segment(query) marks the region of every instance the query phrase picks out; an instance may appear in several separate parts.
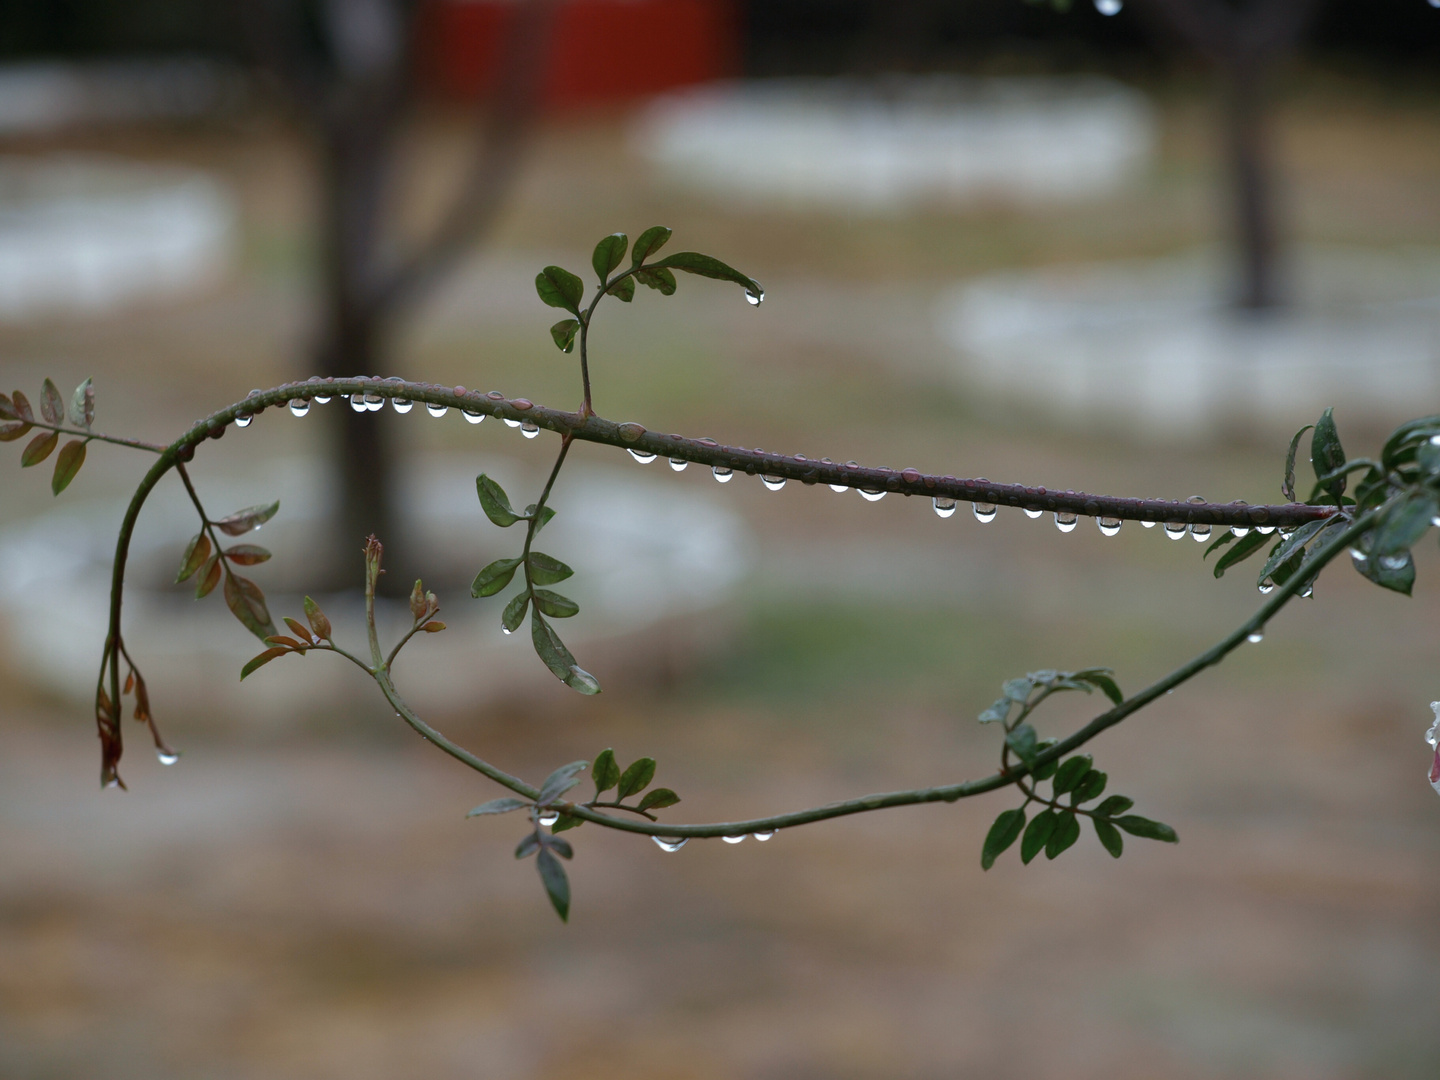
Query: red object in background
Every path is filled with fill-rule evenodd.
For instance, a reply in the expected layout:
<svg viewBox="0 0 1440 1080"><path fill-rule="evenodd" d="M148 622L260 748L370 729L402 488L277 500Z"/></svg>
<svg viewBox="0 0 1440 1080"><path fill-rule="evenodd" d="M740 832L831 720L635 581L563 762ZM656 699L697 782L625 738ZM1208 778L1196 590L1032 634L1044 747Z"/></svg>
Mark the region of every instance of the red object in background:
<svg viewBox="0 0 1440 1080"><path fill-rule="evenodd" d="M567 0L557 10L542 86L543 107L552 111L588 105L630 101L680 86L736 75L738 68L738 23L735 0ZM474 100L487 90L499 67L498 51L518 6L515 0L430 0L422 25L421 68L434 91L453 100Z"/></svg>

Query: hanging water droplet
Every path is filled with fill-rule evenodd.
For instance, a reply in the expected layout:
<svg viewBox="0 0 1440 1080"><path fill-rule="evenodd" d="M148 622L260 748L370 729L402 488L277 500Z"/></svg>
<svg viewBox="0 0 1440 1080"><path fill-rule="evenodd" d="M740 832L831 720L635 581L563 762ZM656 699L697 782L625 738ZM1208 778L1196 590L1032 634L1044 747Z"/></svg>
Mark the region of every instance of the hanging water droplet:
<svg viewBox="0 0 1440 1080"><path fill-rule="evenodd" d="M312 399L315 404L328 404L332 398L328 395L321 395L317 394Z"/></svg>
<svg viewBox="0 0 1440 1080"><path fill-rule="evenodd" d="M1099 530L1105 537L1112 537L1119 533L1122 526L1122 520L1118 518L1108 517L1101 517L1096 519Z"/></svg>
<svg viewBox="0 0 1440 1080"><path fill-rule="evenodd" d="M630 448L628 451L633 458L638 462L643 464L647 464L656 460L657 455L654 453Z"/></svg>
<svg viewBox="0 0 1440 1080"><path fill-rule="evenodd" d="M1192 495L1185 500L1192 505L1203 505L1206 501L1204 497L1199 495Z"/></svg>
<svg viewBox="0 0 1440 1080"><path fill-rule="evenodd" d="M238 414L234 420L235 426L239 428L244 428L249 426L253 420L253 416L246 414Z"/></svg>
<svg viewBox="0 0 1440 1080"><path fill-rule="evenodd" d="M1357 548L1352 547L1348 550L1352 560L1356 565L1368 562L1368 555L1364 552Z"/></svg>
<svg viewBox="0 0 1440 1080"><path fill-rule="evenodd" d="M1184 523L1178 522L1165 522L1164 527L1165 536L1173 540L1178 540L1184 537L1187 531L1187 527Z"/></svg>
<svg viewBox="0 0 1440 1080"><path fill-rule="evenodd" d="M366 410L371 411L378 411L384 407L385 398L377 392L369 391L364 394L363 399Z"/></svg>
<svg viewBox="0 0 1440 1080"><path fill-rule="evenodd" d="M759 831L751 834L756 841L763 842L767 841L775 835L775 830Z"/></svg>
<svg viewBox="0 0 1440 1080"><path fill-rule="evenodd" d="M289 408L292 414L297 417L302 417L308 414L310 407L310 400L302 398L294 398L289 403Z"/></svg>
<svg viewBox="0 0 1440 1080"><path fill-rule="evenodd" d="M1192 538L1197 542L1205 542L1210 538L1212 531L1212 526L1205 523L1197 523L1190 526L1190 531Z"/></svg>
<svg viewBox="0 0 1440 1080"><path fill-rule="evenodd" d="M486 418L486 413L466 409L462 409L462 414L469 424L479 424ZM512 426L518 426L518 422L510 425ZM507 424L511 423L507 420Z"/></svg>
<svg viewBox="0 0 1440 1080"><path fill-rule="evenodd" d="M1157 522L1150 520L1142 520L1140 523L1144 529L1151 529L1156 526Z"/></svg>
<svg viewBox="0 0 1440 1080"><path fill-rule="evenodd" d="M740 844L746 837L744 833L740 835L730 836L723 836L722 839L726 844Z"/></svg>
<svg viewBox="0 0 1440 1080"><path fill-rule="evenodd" d="M356 393L349 396L349 401L353 411L358 413L366 411L364 395L360 393Z"/></svg>
<svg viewBox="0 0 1440 1080"><path fill-rule="evenodd" d="M540 429L536 423L532 421L527 420L522 422L521 428L521 432L524 437L531 439L537 437Z"/></svg>
<svg viewBox="0 0 1440 1080"><path fill-rule="evenodd" d="M449 407L443 404L430 402L426 404L427 411L432 417L441 418L447 414Z"/></svg>
<svg viewBox="0 0 1440 1080"><path fill-rule="evenodd" d="M865 500L873 502L878 501L884 497L886 493L884 490L874 489L868 489L860 488L860 493Z"/></svg>
<svg viewBox="0 0 1440 1080"><path fill-rule="evenodd" d="M1023 511L1027 517L1033 520L1041 517L1044 513L1043 509L1037 508L1025 507Z"/></svg>
<svg viewBox="0 0 1440 1080"><path fill-rule="evenodd" d="M762 474L761 478L762 482L767 489L773 491L779 491L786 485L786 478L782 476L766 475Z"/></svg>
<svg viewBox="0 0 1440 1080"><path fill-rule="evenodd" d="M839 484L829 484L831 490L837 493L843 493L850 490L849 485ZM823 464L834 464L828 457L821 459ZM851 462L852 465L857 463Z"/></svg>
<svg viewBox="0 0 1440 1080"><path fill-rule="evenodd" d="M1076 528L1078 521L1078 515L1072 512L1066 511L1058 511L1054 513L1054 521L1058 530L1065 534L1071 532Z"/></svg>
<svg viewBox="0 0 1440 1080"><path fill-rule="evenodd" d="M669 852L673 852L677 851L685 845L689 838L669 838L657 836L652 836L652 840L664 851Z"/></svg>
<svg viewBox="0 0 1440 1080"><path fill-rule="evenodd" d="M1275 526L1257 525L1255 531L1261 535L1272 535L1275 531Z"/></svg>
<svg viewBox="0 0 1440 1080"><path fill-rule="evenodd" d="M157 748L157 758L160 764L167 766L175 764L180 758L180 754L167 748Z"/></svg>
<svg viewBox="0 0 1440 1080"><path fill-rule="evenodd" d="M1258 591L1263 595L1268 595L1275 587L1274 582L1267 579L1265 582L1261 583L1257 586Z"/></svg>
<svg viewBox="0 0 1440 1080"><path fill-rule="evenodd" d="M1294 534L1297 528L1296 526L1290 525L1283 525L1278 527L1278 534L1283 539L1287 539Z"/></svg>
<svg viewBox="0 0 1440 1080"><path fill-rule="evenodd" d="M748 303L755 307L759 305L765 300L765 294L762 288L758 293L746 288L745 293L745 297Z"/></svg>
<svg viewBox="0 0 1440 1080"><path fill-rule="evenodd" d="M104 789L117 789L120 787L120 783L117 777L112 777L104 781L103 786Z"/></svg>
<svg viewBox="0 0 1440 1080"><path fill-rule="evenodd" d="M935 513L942 518L949 518L955 513L957 506L956 500L937 496L933 498L932 502Z"/></svg>
<svg viewBox="0 0 1440 1080"><path fill-rule="evenodd" d="M1233 536L1237 539L1242 538L1249 534L1251 528L1244 526L1231 526L1230 530Z"/></svg>
<svg viewBox="0 0 1440 1080"><path fill-rule="evenodd" d="M1301 598L1308 599L1313 597L1313 581L1311 581L1302 586L1298 593Z"/></svg>
<svg viewBox="0 0 1440 1080"><path fill-rule="evenodd" d="M1097 12L1103 16L1110 17L1119 14L1123 7L1122 0L1094 0L1094 6Z"/></svg>
<svg viewBox="0 0 1440 1080"><path fill-rule="evenodd" d="M976 502L972 504L973 514L977 520L983 523L988 523L994 520L998 512L996 505L991 503Z"/></svg>
<svg viewBox="0 0 1440 1080"><path fill-rule="evenodd" d="M733 470L730 466L716 465L712 467L712 474L717 482L724 483L728 483L731 479L733 475Z"/></svg>
<svg viewBox="0 0 1440 1080"><path fill-rule="evenodd" d="M505 636L509 636L512 634L512 630L507 627L502 626L502 632Z"/></svg>
<svg viewBox="0 0 1440 1080"><path fill-rule="evenodd" d="M669 465L672 470L676 472L683 472L689 464L688 460L680 458L673 457L669 459Z"/></svg>
<svg viewBox="0 0 1440 1080"><path fill-rule="evenodd" d="M1389 554L1381 556L1379 560L1380 565L1387 570L1396 571L1403 569L1409 560L1408 552L1398 554Z"/></svg>
<svg viewBox="0 0 1440 1080"><path fill-rule="evenodd" d="M391 399L391 404L396 413L402 414L406 414L412 410L413 406L413 401L396 397Z"/></svg>
<svg viewBox="0 0 1440 1080"><path fill-rule="evenodd" d="M1264 632L1263 628L1247 635L1247 641L1253 644L1257 644L1264 640Z"/></svg>
<svg viewBox="0 0 1440 1080"><path fill-rule="evenodd" d="M507 417L500 417L508 428L517 428L521 426L521 421L512 419Z"/></svg>
<svg viewBox="0 0 1440 1080"><path fill-rule="evenodd" d="M554 825L558 822L560 816L558 811L551 809L546 809L539 812L537 820L539 824L544 827L550 827Z"/></svg>

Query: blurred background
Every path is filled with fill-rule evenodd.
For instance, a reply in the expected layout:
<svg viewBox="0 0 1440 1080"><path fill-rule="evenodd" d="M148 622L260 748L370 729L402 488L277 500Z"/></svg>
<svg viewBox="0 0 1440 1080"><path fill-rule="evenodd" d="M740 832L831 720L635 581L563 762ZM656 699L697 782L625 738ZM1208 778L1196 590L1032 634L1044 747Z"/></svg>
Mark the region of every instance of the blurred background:
<svg viewBox="0 0 1440 1080"><path fill-rule="evenodd" d="M252 388L317 373L397 375L574 406L576 363L555 351L531 280L547 262L582 270L598 237L660 223L766 284L763 307L701 279L600 309L591 346L597 409L607 417L784 452L1124 495L1276 502L1287 436L1331 404L1352 455L1440 400L1440 14L1428 0L1100 0L1063 12L1014 0L267 0L231 5L169 0L0 3L0 357L7 391L96 378L99 429L161 441ZM10 460L0 528L0 1077L647 1078L1421 1078L1440 1058L1440 805L1425 779L1440 565L1427 547L1412 601L1376 589L1340 565L1244 650L1092 747L1114 790L1180 831L1178 848L1133 841L1117 864L1087 835L1057 862L978 868L981 837L1010 796L845 819L734 846L698 841L671 855L638 837L576 832L571 924L558 924L530 867L510 859L520 823L462 815L496 792L401 728L372 689L323 656L274 664L238 686L255 643L221 606L168 583L193 523L182 493L163 485L137 536L126 635L180 763L162 768L133 723L125 793L101 792L89 703L115 526L144 461L99 447L62 500ZM1165 673L1247 617L1258 597L1244 572L1214 581L1197 545L1128 523L1115 539L1002 510L991 524L907 500L733 481L578 445L559 487L546 549L578 569L567 639L606 693L581 700L498 630L500 603L468 599L468 578L514 543L484 521L470 493L483 468L528 502L550 463L554 439L417 411L356 414L334 401L298 418L276 409L204 448L192 470L213 516L279 496L282 511L258 538L277 558L254 570L278 618L312 592L357 644L361 535L379 530L397 587L423 573L452 629L409 647L396 678L432 722L502 767L532 778L612 745L623 762L648 754L684 800L671 820L724 820L989 772L997 738L974 721L1007 676L1107 663L1130 691ZM1069 731L1098 705L1057 700L1041 734Z"/></svg>

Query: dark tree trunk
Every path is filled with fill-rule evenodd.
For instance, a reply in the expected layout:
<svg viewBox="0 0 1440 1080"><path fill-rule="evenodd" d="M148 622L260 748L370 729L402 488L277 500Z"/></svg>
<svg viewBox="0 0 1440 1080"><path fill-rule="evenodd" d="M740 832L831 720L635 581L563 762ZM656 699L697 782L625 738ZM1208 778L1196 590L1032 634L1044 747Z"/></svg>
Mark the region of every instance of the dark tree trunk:
<svg viewBox="0 0 1440 1080"><path fill-rule="evenodd" d="M1224 135L1231 188L1234 236L1238 264L1237 289L1233 302L1240 308L1255 311L1279 307L1284 300L1279 278L1274 171L1268 159L1268 133L1265 129L1265 67L1242 59L1225 67Z"/></svg>

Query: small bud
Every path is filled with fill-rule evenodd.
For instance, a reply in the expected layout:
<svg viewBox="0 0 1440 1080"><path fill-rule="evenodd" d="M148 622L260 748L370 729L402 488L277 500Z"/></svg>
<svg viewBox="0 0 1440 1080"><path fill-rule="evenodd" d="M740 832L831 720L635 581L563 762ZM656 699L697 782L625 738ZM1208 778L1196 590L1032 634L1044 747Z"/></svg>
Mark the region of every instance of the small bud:
<svg viewBox="0 0 1440 1080"><path fill-rule="evenodd" d="M328 618L314 601L307 595L304 600L304 608L307 619L316 637L327 641L332 640L332 628Z"/></svg>
<svg viewBox="0 0 1440 1080"><path fill-rule="evenodd" d="M433 616L438 613L440 607L438 599L433 592L426 592L426 612L427 616Z"/></svg>
<svg viewBox="0 0 1440 1080"><path fill-rule="evenodd" d="M373 534L367 537L365 546L366 590L368 595L373 595L380 575L383 550L383 545Z"/></svg>
<svg viewBox="0 0 1440 1080"><path fill-rule="evenodd" d="M432 621L425 624L422 629L428 633L434 633L442 631L446 628L446 624L438 621Z"/></svg>
<svg viewBox="0 0 1440 1080"><path fill-rule="evenodd" d="M418 622L426 616L428 607L421 580L417 579L409 599L409 606L414 620Z"/></svg>

